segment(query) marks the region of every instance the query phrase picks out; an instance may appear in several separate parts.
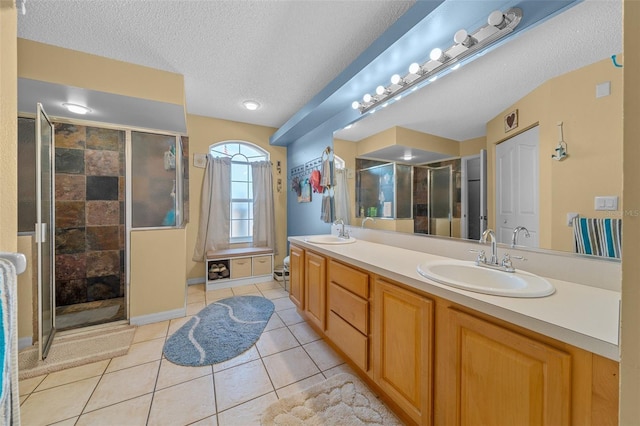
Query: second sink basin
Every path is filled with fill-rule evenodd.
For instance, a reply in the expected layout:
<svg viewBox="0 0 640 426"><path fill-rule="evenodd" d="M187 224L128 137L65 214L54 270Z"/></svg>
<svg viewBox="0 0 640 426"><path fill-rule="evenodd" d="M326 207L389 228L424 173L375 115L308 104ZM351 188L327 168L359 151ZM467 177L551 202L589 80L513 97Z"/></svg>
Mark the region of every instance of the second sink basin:
<svg viewBox="0 0 640 426"><path fill-rule="evenodd" d="M417 272L424 277L446 285L471 291L487 294L523 298L542 297L555 293L555 288L545 279L536 275L522 271L517 271L512 273L481 267L470 261L445 260L428 262L418 265Z"/></svg>
<svg viewBox="0 0 640 426"><path fill-rule="evenodd" d="M316 235L305 238L306 243L307 242L319 244L348 244L353 243L357 240L353 237L345 238L340 238L335 235Z"/></svg>

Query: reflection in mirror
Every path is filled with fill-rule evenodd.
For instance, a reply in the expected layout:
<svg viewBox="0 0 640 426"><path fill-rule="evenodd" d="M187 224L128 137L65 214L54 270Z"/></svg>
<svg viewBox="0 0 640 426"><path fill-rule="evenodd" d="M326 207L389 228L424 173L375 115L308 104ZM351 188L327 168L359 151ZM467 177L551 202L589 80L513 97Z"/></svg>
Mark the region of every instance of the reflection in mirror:
<svg viewBox="0 0 640 426"><path fill-rule="evenodd" d="M538 215L535 238L526 238L522 232L517 244L576 253L579 248L578 230L584 238L596 238L592 223L618 231L620 224L609 219L622 219L625 210L622 198L622 70L611 63L611 55L621 53L621 11L619 3L593 1L580 4L509 41L468 66L442 78L400 101L357 122L348 130L337 131L334 140L335 152L345 159L348 167L357 171L356 157L413 165L412 215L410 220L386 219L367 224L371 228L475 239L485 226L495 230L503 227L499 241L510 245L514 229L526 223L497 223L499 193L504 183L527 170L539 194L533 201L519 195L529 195L529 189L514 190L501 207L530 203L519 207L534 209ZM496 148L535 127L537 134L537 162L527 159L530 171L517 155L509 169L497 167ZM487 153L486 174L486 215L478 207L476 191L477 179L470 179L464 167L477 167L466 160L478 157L483 148ZM603 20L603 32L579 44L570 36L591 26L595 15ZM458 165L452 165L451 185L447 186L447 170L432 178L432 183L444 181L445 185L432 188L429 179L430 170L447 165L441 162L457 158ZM499 108L488 110L482 98L478 98L474 93L485 87L491 88L492 97L505 98ZM617 200L617 210L604 210L597 206L596 197ZM562 162L552 158L562 141L569 155ZM474 105L474 114L458 114L452 105ZM576 215L592 227L583 232L570 220ZM610 242L591 240L591 254L598 254L597 247ZM535 73L537 84L526 86L521 82ZM468 130L480 121L484 130L482 134ZM363 218L355 207L353 224L359 225ZM553 46L553 50L543 54L542 46ZM562 122L563 135L557 130Z"/></svg>

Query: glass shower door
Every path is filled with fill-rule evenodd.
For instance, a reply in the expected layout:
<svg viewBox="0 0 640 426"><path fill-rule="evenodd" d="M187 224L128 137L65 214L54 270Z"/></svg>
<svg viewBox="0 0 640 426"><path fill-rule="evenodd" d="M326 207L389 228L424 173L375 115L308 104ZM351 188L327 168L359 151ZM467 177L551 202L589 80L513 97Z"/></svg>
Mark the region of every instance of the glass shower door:
<svg viewBox="0 0 640 426"><path fill-rule="evenodd" d="M55 312L54 271L55 267L53 261L55 236L54 213L54 148L53 144L54 128L40 103L37 106L36 129L36 204L37 220L35 228L35 237L37 245L38 261L38 335L39 359L45 359L49 350L55 334Z"/></svg>
<svg viewBox="0 0 640 426"><path fill-rule="evenodd" d="M429 169L429 204L428 208L429 218L429 234L444 236L452 236L452 231L451 226L453 206L453 180L452 166L448 166L438 167Z"/></svg>

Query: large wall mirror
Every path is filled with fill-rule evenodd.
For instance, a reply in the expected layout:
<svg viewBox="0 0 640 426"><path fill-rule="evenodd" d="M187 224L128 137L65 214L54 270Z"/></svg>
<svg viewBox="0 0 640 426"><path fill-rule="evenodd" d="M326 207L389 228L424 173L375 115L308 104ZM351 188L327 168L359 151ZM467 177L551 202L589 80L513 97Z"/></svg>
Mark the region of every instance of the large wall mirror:
<svg viewBox="0 0 640 426"><path fill-rule="evenodd" d="M462 185L470 175L486 172L486 226L495 230L503 243L510 243L513 230L518 226L526 226L532 231L530 239L519 233L518 245L576 253L572 216L589 219L623 219L633 206L625 206L622 197L622 18L621 1L585 1L525 32L474 61L374 114L367 114L349 128L336 131L333 142L336 154L345 159L347 167L356 171L360 164L373 160L413 165L413 213L411 219L379 217L366 223L366 227L403 232L428 233L475 240L478 232L474 223L463 228L456 222L449 233L440 224L426 232L424 195L429 186L439 180L451 186L449 191L437 190L426 196L437 198L440 191L455 198L442 204L450 205L452 219L475 221L476 211L462 208L460 199L469 196L469 185ZM353 202L351 224L359 225L369 211L368 206L357 206L356 178L350 181ZM603 197L609 209L613 200L618 202L614 210L596 209L597 197ZM561 144L569 155L560 161L552 158ZM525 216L505 217L510 209L519 211ZM486 150L486 168L480 166L482 150ZM531 221L525 214L534 209L537 217Z"/></svg>

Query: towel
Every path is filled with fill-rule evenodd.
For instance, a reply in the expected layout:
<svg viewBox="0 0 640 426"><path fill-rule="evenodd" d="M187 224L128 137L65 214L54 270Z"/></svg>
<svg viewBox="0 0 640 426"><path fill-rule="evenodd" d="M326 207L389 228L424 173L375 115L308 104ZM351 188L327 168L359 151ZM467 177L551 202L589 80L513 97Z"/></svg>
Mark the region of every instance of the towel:
<svg viewBox="0 0 640 426"><path fill-rule="evenodd" d="M587 218L577 218L573 220L574 234L574 246L577 253L616 258L621 258L621 219L617 219L607 218L603 219Z"/></svg>
<svg viewBox="0 0 640 426"><path fill-rule="evenodd" d="M0 258L0 318L2 322L0 329L0 365L2 369L0 376L0 424L7 425L20 425L19 395L18 384L17 333L17 277L16 270L12 262Z"/></svg>
<svg viewBox="0 0 640 426"><path fill-rule="evenodd" d="M321 168L321 179L320 184L325 187L329 187L333 185L333 162L327 158L323 160Z"/></svg>
<svg viewBox="0 0 640 426"><path fill-rule="evenodd" d="M328 195L323 195L321 209L321 220L326 223L333 223L333 196L326 194Z"/></svg>

